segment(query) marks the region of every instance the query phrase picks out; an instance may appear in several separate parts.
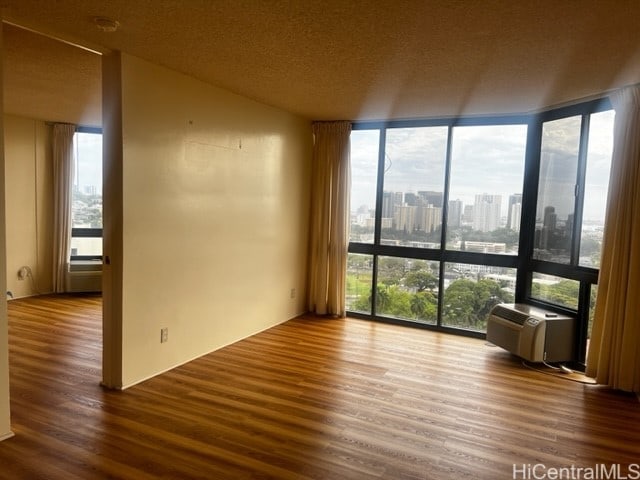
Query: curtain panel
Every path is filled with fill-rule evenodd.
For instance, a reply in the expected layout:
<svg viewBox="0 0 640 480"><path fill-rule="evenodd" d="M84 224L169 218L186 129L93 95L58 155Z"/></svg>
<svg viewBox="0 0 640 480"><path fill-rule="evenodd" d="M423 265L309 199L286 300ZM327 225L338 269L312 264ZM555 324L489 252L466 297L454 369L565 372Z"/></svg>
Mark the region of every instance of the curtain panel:
<svg viewBox="0 0 640 480"><path fill-rule="evenodd" d="M616 113L614 131L614 145L603 243L598 291L587 361L586 374L598 382L619 390L640 392L640 90L639 86L626 88L613 94L611 100Z"/></svg>
<svg viewBox="0 0 640 480"><path fill-rule="evenodd" d="M54 192L53 273L53 288L56 293L66 292L66 275L69 263L72 221L72 202L71 198L72 194L74 171L74 158L73 139L76 128L74 124L53 124L53 170Z"/></svg>
<svg viewBox="0 0 640 480"><path fill-rule="evenodd" d="M309 311L321 315L345 316L345 283L348 245L350 178L350 144L351 122L317 122L313 124L314 139L312 165L310 227L310 251L308 303Z"/></svg>

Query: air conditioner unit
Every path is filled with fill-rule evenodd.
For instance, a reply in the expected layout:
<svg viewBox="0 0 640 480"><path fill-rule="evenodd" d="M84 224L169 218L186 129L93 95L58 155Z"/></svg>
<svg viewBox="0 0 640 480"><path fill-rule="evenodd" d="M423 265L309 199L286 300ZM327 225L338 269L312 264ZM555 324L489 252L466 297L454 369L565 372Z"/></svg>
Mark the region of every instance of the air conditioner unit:
<svg viewBox="0 0 640 480"><path fill-rule="evenodd" d="M73 293L102 292L102 263L94 261L72 261L68 266L66 278L66 291Z"/></svg>
<svg viewBox="0 0 640 480"><path fill-rule="evenodd" d="M574 317L559 314L524 304L498 304L492 310L487 322L487 341L501 347L518 356L530 362L565 362L574 360L574 352L573 343L576 321Z"/></svg>

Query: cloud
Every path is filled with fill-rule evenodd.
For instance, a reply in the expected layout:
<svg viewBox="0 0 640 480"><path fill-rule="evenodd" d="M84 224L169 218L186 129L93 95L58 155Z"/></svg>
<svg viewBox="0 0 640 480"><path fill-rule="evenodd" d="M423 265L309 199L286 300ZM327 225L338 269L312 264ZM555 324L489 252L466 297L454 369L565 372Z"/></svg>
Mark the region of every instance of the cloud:
<svg viewBox="0 0 640 480"><path fill-rule="evenodd" d="M459 126L453 128L449 199L460 199L466 204L473 204L476 194L487 193L502 196L502 215L506 215L509 196L515 193L522 193L527 135L527 124L512 125L491 125ZM445 125L428 127L390 128L386 130L384 190L403 192L415 192L423 190L443 192L448 129ZM560 218L573 212L581 120L581 116L574 116L544 123L541 157L540 188L537 208L541 213L546 206L554 206ZM602 217L607 188L611 156L613 111L591 114L585 201L585 218ZM357 130L352 133L352 206L356 208L363 204L374 207L377 182L379 130Z"/></svg>

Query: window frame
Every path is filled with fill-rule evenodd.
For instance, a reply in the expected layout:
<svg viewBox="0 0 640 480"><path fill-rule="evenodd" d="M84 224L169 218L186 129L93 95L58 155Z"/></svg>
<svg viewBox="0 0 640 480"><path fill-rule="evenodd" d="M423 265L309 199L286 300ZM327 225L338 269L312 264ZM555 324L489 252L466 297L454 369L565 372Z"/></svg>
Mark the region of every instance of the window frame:
<svg viewBox="0 0 640 480"><path fill-rule="evenodd" d="M590 115L613 109L608 98L604 97L578 104L546 111L535 115L532 120L531 141L527 141L528 161L530 177L525 170L525 177L529 182L525 181L525 186L532 201L527 207L526 219L528 223L525 231L530 233L522 240L527 243L519 245L524 254L516 283L516 301L527 303L561 313L576 316L576 331L574 337L574 351L578 367L584 367L586 359L586 350L591 293L591 289L598 283L599 269L579 265L579 253L581 234L587 161L587 153ZM538 192L543 123L572 116L582 116L576 178L577 192L575 203L570 260L567 265L533 258L536 208ZM531 296L533 273L548 274L579 282L578 303L577 310L566 308Z"/></svg>
<svg viewBox="0 0 640 480"><path fill-rule="evenodd" d="M401 324L481 338L486 338L486 333L442 326L442 314L444 291L444 268L447 263L462 263L511 268L516 269L515 302L532 304L560 313L570 314L577 317L577 329L574 339L574 345L578 367L584 366L591 292L592 286L597 284L599 269L579 265L579 253L583 212L589 126L590 115L612 109L609 99L604 97L572 105L524 115L494 115L490 116L369 122L365 121L353 122L352 130L378 130L379 134L374 237L373 243L349 242L348 253L370 255L372 260L371 310L370 314L348 311L350 316ZM446 245L451 173L453 128L459 126L511 125L527 125L522 192L522 207L520 223L518 254L494 254L474 252L447 250ZM446 126L448 130L443 193L441 240L439 248L421 248L381 244L381 220L383 196L386 131L391 128L429 127L430 126ZM543 122L581 115L581 125L576 182L579 186L575 200L570 264L560 264L533 258L541 147ZM380 256L406 258L439 262L438 295L437 323L432 325L380 316L376 311L376 293L378 260ZM531 297L531 287L534 272L579 281L578 308L574 310Z"/></svg>
<svg viewBox="0 0 640 480"><path fill-rule="evenodd" d="M103 228L96 228L72 227L71 232L71 238L103 238ZM103 255L70 255L70 261L90 261L103 260ZM75 133L103 134L102 128L98 127L82 126L76 126Z"/></svg>
<svg viewBox="0 0 640 480"><path fill-rule="evenodd" d="M378 122L355 122L352 126L352 130L379 130L378 163L375 215L374 242L369 244L349 242L348 253L367 254L373 256L371 315L360 312L348 312L353 316L390 322L414 325L419 327L480 338L485 338L484 332L454 328L442 324L443 295L445 278L442 274L447 263L459 263L497 267L518 268L520 264L519 256L510 254L497 254L473 252L446 249L448 206L450 189L453 129L459 126L516 125L529 125L530 116L522 115L503 115L499 116L448 118L444 119L410 120ZM386 130L392 128L437 127L448 127L443 191L442 222L440 245L438 249L387 245L381 244L381 218L384 182ZM435 325L424 324L377 315L376 308L376 293L378 262L379 256L406 258L439 262L437 321ZM525 152L523 183L526 183L526 150Z"/></svg>

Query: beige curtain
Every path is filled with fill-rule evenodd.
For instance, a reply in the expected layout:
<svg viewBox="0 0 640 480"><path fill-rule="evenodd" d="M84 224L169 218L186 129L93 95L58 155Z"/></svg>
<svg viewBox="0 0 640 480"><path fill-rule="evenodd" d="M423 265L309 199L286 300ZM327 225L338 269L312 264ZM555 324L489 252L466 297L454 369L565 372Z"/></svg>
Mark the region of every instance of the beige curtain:
<svg viewBox="0 0 640 480"><path fill-rule="evenodd" d="M74 167L74 159L73 138L75 131L75 126L70 124L53 124L53 157L54 205L53 272L53 284L54 292L58 293L66 291L66 275L70 254L70 246L72 222L71 213L71 198L73 185Z"/></svg>
<svg viewBox="0 0 640 480"><path fill-rule="evenodd" d="M626 391L640 392L640 87L634 86L617 92L610 97L616 113L614 132L614 145L598 292L587 362L586 374L595 378L598 383Z"/></svg>
<svg viewBox="0 0 640 480"><path fill-rule="evenodd" d="M312 172L310 230L310 253L308 307L310 311L322 315L345 316L345 283L347 256L349 220L350 170L350 140L351 126L350 122L318 122L313 125L314 140Z"/></svg>

